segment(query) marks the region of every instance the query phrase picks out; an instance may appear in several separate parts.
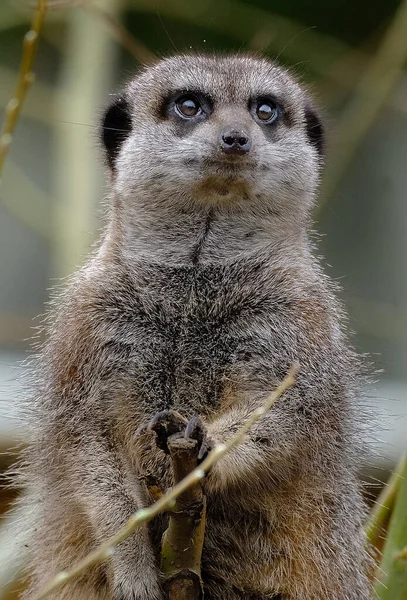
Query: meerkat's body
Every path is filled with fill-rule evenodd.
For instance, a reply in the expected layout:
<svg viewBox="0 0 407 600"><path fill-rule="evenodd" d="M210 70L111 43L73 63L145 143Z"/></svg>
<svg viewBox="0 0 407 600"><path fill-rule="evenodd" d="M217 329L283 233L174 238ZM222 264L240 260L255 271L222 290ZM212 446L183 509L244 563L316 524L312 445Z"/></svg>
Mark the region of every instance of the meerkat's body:
<svg viewBox="0 0 407 600"><path fill-rule="evenodd" d="M203 484L207 495L208 513L203 559L203 575L206 600L368 600L371 596L365 570L366 557L361 527L363 509L356 477L354 428L358 418L354 399L358 367L342 331L342 314L329 283L312 254L307 229L319 171L321 128L304 92L285 71L265 60L245 57L220 58L189 56L164 60L135 79L105 115L104 140L112 176L112 214L100 251L76 278L60 305L42 358L41 379L33 417L38 428L27 454L28 500L33 520L32 583L27 599L57 571L68 567L121 526L135 510L151 502L141 476L152 473L165 488L171 485L168 457L156 447L153 431L135 432L162 410L176 410L187 419L200 415L210 440L225 441L284 376L293 361L301 365L297 384L251 431L245 442L214 467ZM163 524L159 519L120 545L112 561L62 589L53 597L63 600L156 600L163 599L157 560Z"/></svg>

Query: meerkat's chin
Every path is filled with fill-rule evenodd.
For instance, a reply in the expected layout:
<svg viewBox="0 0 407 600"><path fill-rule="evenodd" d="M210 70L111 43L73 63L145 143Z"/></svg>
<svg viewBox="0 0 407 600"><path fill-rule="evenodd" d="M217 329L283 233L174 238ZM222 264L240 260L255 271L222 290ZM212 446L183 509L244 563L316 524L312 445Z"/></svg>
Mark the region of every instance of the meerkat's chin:
<svg viewBox="0 0 407 600"><path fill-rule="evenodd" d="M197 182L195 186L195 196L204 202L228 202L244 198L248 198L253 195L250 184L243 178L236 175L234 176L209 176Z"/></svg>

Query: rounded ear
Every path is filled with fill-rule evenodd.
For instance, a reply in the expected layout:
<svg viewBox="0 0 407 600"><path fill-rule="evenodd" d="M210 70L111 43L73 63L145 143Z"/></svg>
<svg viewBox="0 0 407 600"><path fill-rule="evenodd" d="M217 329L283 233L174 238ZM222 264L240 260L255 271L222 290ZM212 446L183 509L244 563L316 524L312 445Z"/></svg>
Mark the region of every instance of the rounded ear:
<svg viewBox="0 0 407 600"><path fill-rule="evenodd" d="M106 111L103 118L102 125L101 137L105 148L107 160L109 166L113 171L115 168L115 163L118 153L123 142L127 137L131 131L132 124L129 107L127 100L121 96L117 96L114 101Z"/></svg>
<svg viewBox="0 0 407 600"><path fill-rule="evenodd" d="M325 142L324 129L322 122L318 114L310 104L305 105L305 122L306 130L310 143L314 145L320 155L324 153L325 146Z"/></svg>

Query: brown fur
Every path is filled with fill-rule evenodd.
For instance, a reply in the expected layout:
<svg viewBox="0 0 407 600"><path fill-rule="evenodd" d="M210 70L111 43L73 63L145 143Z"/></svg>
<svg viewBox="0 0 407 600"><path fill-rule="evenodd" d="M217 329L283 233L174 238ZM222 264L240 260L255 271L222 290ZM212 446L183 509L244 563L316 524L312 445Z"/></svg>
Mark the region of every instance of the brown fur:
<svg viewBox="0 0 407 600"><path fill-rule="evenodd" d="M133 80L105 116L104 135L111 175L112 195L110 220L99 252L77 276L57 306L48 342L40 358L38 391L30 406L33 437L26 455L27 506L32 524L31 560L32 583L26 599L57 571L68 567L125 523L134 511L151 502L142 478L151 473L164 489L172 485L168 457L156 447L153 432L134 433L160 411L173 408L189 419L198 414L204 420L209 438L221 442L229 438L296 362L301 366L297 384L210 473L203 484L208 498L208 514L203 563L206 600L368 600L371 596L365 572L366 554L361 524L364 512L356 475L357 461L359 362L348 346L335 290L313 256L308 229L321 162L321 129L306 93L285 70L262 58L185 56L165 59ZM157 600L162 598L157 557L165 519L159 518L120 545L111 562L55 594L54 598L70 600ZM198 122L183 122L174 112L174 95L179 89L209 96L212 109ZM225 159L219 146L219 132L226 125L243 128L253 142L248 155ZM275 99L282 108L277 123L266 127L247 108L256 97Z"/></svg>

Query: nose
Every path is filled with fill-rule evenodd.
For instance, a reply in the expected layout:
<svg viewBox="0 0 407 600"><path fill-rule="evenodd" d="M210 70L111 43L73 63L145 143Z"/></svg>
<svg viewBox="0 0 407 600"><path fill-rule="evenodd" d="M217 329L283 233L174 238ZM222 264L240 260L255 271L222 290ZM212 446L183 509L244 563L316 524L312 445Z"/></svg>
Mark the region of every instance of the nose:
<svg viewBox="0 0 407 600"><path fill-rule="evenodd" d="M252 143L249 135L245 131L241 130L237 130L229 126L223 129L220 135L220 142L222 150L227 154L242 155L248 153L251 147Z"/></svg>

